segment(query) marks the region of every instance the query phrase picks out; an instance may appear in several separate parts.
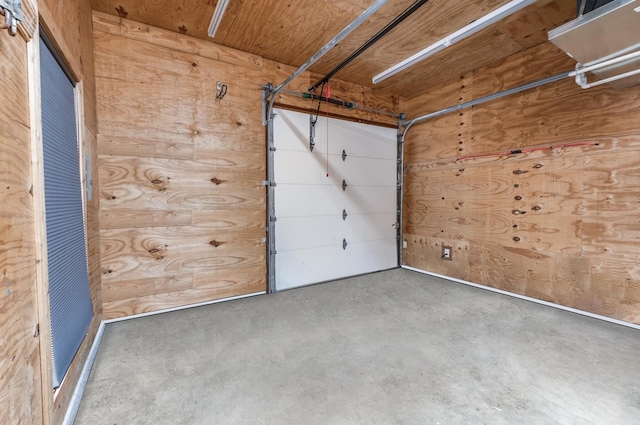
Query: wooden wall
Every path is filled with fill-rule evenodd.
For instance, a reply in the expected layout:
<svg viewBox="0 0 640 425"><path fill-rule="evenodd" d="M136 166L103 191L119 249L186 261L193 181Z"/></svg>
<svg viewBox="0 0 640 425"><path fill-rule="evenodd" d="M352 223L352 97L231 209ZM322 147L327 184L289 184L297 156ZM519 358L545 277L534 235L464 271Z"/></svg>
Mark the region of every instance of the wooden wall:
<svg viewBox="0 0 640 425"><path fill-rule="evenodd" d="M404 264L414 267L638 324L640 320L640 183L640 86L617 91L603 86L584 91L569 79L451 114L417 125L408 132L405 149L404 233L408 247L404 252ZM406 100L411 118L571 69L575 63L551 44L545 43L491 66L481 68L443 86ZM443 244L453 247L453 261L440 259ZM522 149L524 153L508 155L499 152ZM496 154L466 159L460 157L495 153Z"/></svg>
<svg viewBox="0 0 640 425"><path fill-rule="evenodd" d="M23 35L11 36L4 28L0 33L0 55L3 65L0 69L0 77L3 82L4 89L0 91L0 202L0 416L2 423L38 424L42 422L42 402L39 340L36 332L38 320L35 261L36 257L31 165L29 95L27 43ZM33 31L25 34L28 40L33 36Z"/></svg>
<svg viewBox="0 0 640 425"><path fill-rule="evenodd" d="M84 119L81 136L85 152L89 154L95 151L96 124L90 2L82 0L70 1L23 1L27 21L19 26L20 36L10 37L6 30L0 31L0 48L4 65L0 70L6 88L0 94L0 120L2 127L0 134L0 186L3 201L0 205L0 278L3 289L0 295L0 415L2 423L21 424L58 424L62 421L102 317L101 312L97 196L87 206L88 246L92 301L95 315L88 335L81 347L62 386L54 394L51 369L52 365L46 269L46 247L44 243L43 182L38 120L39 102L30 99L30 91L38 99L39 82L31 71L37 68L37 40L28 48L27 41L36 35L39 14L43 25L51 36L68 67L82 86Z"/></svg>
<svg viewBox="0 0 640 425"><path fill-rule="evenodd" d="M265 229L266 190L262 183L266 169L265 130L261 122L261 84L282 82L294 69L256 56L183 35L94 11L94 33L97 86L102 264L103 302L105 318L113 318L264 291L266 287ZM372 107L398 111L400 99L377 98L367 89L337 81L332 88L332 95ZM366 121L382 121L390 125L395 120L365 112L323 107L324 111ZM277 103L303 109L314 108L315 104L303 99L281 96ZM291 89L303 90L310 85L310 74L305 74L293 83ZM221 101L215 97L217 80L228 86L228 93Z"/></svg>

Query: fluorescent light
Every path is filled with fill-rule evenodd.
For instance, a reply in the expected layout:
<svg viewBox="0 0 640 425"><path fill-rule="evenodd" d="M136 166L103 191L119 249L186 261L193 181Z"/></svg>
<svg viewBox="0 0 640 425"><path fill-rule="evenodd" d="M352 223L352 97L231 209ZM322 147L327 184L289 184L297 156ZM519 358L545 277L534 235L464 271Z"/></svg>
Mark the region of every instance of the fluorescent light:
<svg viewBox="0 0 640 425"><path fill-rule="evenodd" d="M531 4L535 3L536 0L513 0L508 3L495 10L431 45L409 57L372 78L372 82L376 84L443 50L451 45L464 39L474 34L500 20L518 11Z"/></svg>
<svg viewBox="0 0 640 425"><path fill-rule="evenodd" d="M219 0L217 4L210 24L208 30L208 34L210 37L214 37L222 20L224 14L228 4L229 0Z"/></svg>

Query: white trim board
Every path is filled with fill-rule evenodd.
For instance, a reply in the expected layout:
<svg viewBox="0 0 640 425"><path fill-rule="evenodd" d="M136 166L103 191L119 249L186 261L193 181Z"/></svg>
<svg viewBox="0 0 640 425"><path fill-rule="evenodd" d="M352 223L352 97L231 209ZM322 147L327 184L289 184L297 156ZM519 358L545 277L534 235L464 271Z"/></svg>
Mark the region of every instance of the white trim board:
<svg viewBox="0 0 640 425"><path fill-rule="evenodd" d="M596 319L635 329L640 330L640 325L628 322L573 308L518 294L478 284L460 279L454 278L439 274L403 265L401 268L423 274L447 280L485 290L520 299L547 306Z"/></svg>
<svg viewBox="0 0 640 425"><path fill-rule="evenodd" d="M215 304L230 301L266 294L265 290L260 292L252 293L243 295L214 300L193 304L171 308L170 308L144 313L105 320L103 322L107 324L123 321L166 313L171 312L184 310L192 308Z"/></svg>
<svg viewBox="0 0 640 425"><path fill-rule="evenodd" d="M93 342L88 356L86 360L79 380L74 390L70 403L63 420L63 425L73 425L79 409L80 405L90 374L92 368L104 333L105 323L103 320L100 324Z"/></svg>

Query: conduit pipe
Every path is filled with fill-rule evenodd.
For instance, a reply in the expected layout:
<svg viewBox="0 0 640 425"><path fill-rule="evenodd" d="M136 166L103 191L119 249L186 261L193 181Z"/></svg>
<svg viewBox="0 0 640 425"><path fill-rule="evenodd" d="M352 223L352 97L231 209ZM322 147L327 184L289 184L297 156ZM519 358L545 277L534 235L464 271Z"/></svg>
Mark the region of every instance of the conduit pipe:
<svg viewBox="0 0 640 425"><path fill-rule="evenodd" d="M266 112L268 114L264 118L263 124L265 127L268 123L269 117L273 108L273 104L278 93L300 75L319 60L328 52L357 28L384 5L389 1L387 0L376 0L373 4L335 36L292 74L286 80L276 87L270 90L268 94L269 99L269 106Z"/></svg>
<svg viewBox="0 0 640 425"><path fill-rule="evenodd" d="M576 65L576 70L570 73L571 75L576 77L576 83L581 86L581 88L586 89L640 74L640 69L638 69L590 83L587 83L586 73L592 71L618 64L624 62L633 60L640 57L640 51L634 52L591 65L584 66L580 64Z"/></svg>
<svg viewBox="0 0 640 425"><path fill-rule="evenodd" d="M640 57L640 50L608 60L587 66L577 65L575 70L570 71L529 83L497 93L483 97L415 118L404 123L403 139L409 129L415 124L453 112L514 94L558 81L567 78L576 77L576 81L581 87L585 89L619 79L638 74L640 70L632 71L592 83L587 84L584 75L588 72L607 67Z"/></svg>
<svg viewBox="0 0 640 425"><path fill-rule="evenodd" d="M429 1L427 0L419 0L404 11L355 51L321 79L308 89L308 91L313 92L321 85L328 82L334 75L345 67L391 31L415 12L423 5Z"/></svg>
<svg viewBox="0 0 640 425"><path fill-rule="evenodd" d="M540 80L490 95L457 105L438 111L415 118L404 123L404 130L402 134L403 143L407 132L415 124L453 112L507 96L524 91L571 77L573 72L567 72Z"/></svg>

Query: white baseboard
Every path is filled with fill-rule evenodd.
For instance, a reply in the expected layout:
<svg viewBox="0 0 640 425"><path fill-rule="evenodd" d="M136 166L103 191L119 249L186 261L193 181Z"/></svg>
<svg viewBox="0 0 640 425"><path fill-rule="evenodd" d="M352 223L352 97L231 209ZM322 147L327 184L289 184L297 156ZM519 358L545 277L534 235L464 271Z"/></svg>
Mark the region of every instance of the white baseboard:
<svg viewBox="0 0 640 425"><path fill-rule="evenodd" d="M267 292L261 291L263 292L258 292L249 294L232 297L209 301L193 304L171 308L154 311L150 312L110 319L104 321L106 324L129 320L138 318L145 317L171 312L183 310L197 307L220 303L235 300L251 297L259 295L263 295Z"/></svg>
<svg viewBox="0 0 640 425"><path fill-rule="evenodd" d="M63 425L73 425L74 422L79 409L80 403L90 375L103 335L105 327L105 323L103 320L100 324L93 342L88 356L86 360L79 380L74 390L70 403L63 420Z"/></svg>
<svg viewBox="0 0 640 425"><path fill-rule="evenodd" d="M407 266L401 266L405 269L435 277L490 291L536 303L593 318L628 327L635 329L640 330L640 325L635 324L604 316L573 308L522 295L482 285L459 279Z"/></svg>

